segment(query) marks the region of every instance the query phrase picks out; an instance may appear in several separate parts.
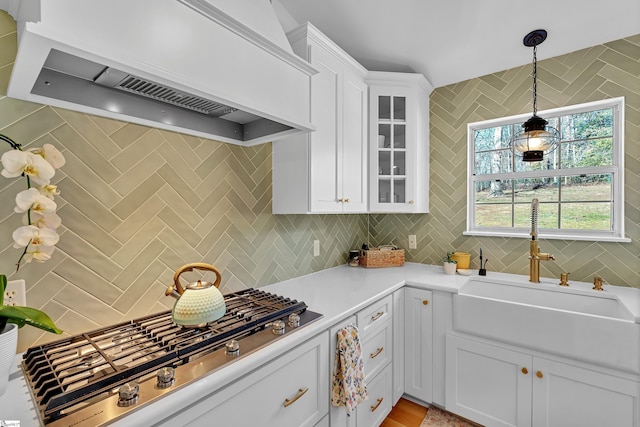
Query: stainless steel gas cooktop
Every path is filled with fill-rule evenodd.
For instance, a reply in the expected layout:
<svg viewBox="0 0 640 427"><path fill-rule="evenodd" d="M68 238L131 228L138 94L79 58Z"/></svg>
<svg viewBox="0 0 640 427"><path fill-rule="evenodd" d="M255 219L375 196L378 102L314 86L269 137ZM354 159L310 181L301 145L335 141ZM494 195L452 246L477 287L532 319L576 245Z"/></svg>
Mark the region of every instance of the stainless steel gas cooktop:
<svg viewBox="0 0 640 427"><path fill-rule="evenodd" d="M321 315L308 310L304 303L255 289L249 289L224 296L227 309L224 317L201 328L186 328L176 325L168 311L85 333L28 349L24 355L22 365L42 422L45 426L95 426L107 424L123 417L129 412L149 403L262 347L318 319Z"/></svg>

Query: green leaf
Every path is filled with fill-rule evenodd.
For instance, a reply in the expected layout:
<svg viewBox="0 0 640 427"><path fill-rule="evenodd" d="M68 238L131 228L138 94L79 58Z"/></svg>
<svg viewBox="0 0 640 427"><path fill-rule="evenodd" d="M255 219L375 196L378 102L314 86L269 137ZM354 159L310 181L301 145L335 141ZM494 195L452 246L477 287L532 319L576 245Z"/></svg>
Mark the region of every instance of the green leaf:
<svg viewBox="0 0 640 427"><path fill-rule="evenodd" d="M1 307L4 303L3 301L4 299L4 292L6 288L7 284L7 279L6 275L2 274L1 276L0 274L0 305Z"/></svg>
<svg viewBox="0 0 640 427"><path fill-rule="evenodd" d="M9 323L13 323L21 327L25 325L25 324L39 328L52 333L61 334L62 330L58 329L50 317L40 310L28 307L14 306L0 306L0 317L6 317Z"/></svg>
<svg viewBox="0 0 640 427"><path fill-rule="evenodd" d="M8 323L14 323L20 328L25 325L29 325L50 332L57 334L61 334L63 331L57 328L51 318L46 314L40 310L28 307L14 306L3 306L4 292L7 285L7 280L6 275L0 275L0 317L6 318Z"/></svg>

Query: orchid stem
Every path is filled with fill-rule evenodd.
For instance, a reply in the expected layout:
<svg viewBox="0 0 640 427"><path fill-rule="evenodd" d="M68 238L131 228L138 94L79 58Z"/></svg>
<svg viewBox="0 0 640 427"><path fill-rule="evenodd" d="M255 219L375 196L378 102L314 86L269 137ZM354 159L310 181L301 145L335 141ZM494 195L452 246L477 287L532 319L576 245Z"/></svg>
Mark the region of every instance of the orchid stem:
<svg viewBox="0 0 640 427"><path fill-rule="evenodd" d="M31 209L30 207L27 211L27 221L28 225L30 225L32 224L31 219ZM27 189L29 189L31 188L30 181L30 177L27 175L25 175L27 182Z"/></svg>
<svg viewBox="0 0 640 427"><path fill-rule="evenodd" d="M22 259L23 259L27 252L28 247L31 242L31 239L25 247L19 259L16 264L16 272L18 272L21 264Z"/></svg>
<svg viewBox="0 0 640 427"><path fill-rule="evenodd" d="M10 144L12 148L18 150L22 151L21 144L19 144L14 141L10 138L2 134L0 134L0 140L2 140Z"/></svg>

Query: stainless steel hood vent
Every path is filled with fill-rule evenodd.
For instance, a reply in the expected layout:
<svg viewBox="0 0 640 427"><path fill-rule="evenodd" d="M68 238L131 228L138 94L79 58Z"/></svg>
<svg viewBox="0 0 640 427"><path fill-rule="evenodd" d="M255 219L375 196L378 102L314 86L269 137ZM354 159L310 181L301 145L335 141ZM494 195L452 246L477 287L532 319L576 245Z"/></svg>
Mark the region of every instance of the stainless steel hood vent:
<svg viewBox="0 0 640 427"><path fill-rule="evenodd" d="M315 130L310 121L310 82L315 70L292 52L269 0L245 0L240 3L218 0L116 0L105 2L87 2L83 0L21 0L11 11L18 24L18 50L7 94L12 97L246 146L272 141L289 135Z"/></svg>
<svg viewBox="0 0 640 427"><path fill-rule="evenodd" d="M179 92L175 90L159 84L137 77L130 75L126 75L126 77L115 86L115 88L181 107L204 114L207 114L216 117L233 112L239 109L226 106L200 97ZM116 70L107 68L103 74L96 79L95 83L102 84L103 76L109 75L113 75Z"/></svg>

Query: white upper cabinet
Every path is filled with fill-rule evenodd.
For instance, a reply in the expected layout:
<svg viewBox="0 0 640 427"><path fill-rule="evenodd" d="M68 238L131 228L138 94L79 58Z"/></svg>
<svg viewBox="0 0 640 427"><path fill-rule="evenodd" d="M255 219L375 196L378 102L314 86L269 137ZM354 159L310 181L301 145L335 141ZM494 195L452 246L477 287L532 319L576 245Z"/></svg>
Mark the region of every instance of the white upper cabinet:
<svg viewBox="0 0 640 427"><path fill-rule="evenodd" d="M432 87L421 74L377 72L369 72L367 80L369 87L369 141L370 182L369 211L375 213L427 213L429 209L429 97Z"/></svg>
<svg viewBox="0 0 640 427"><path fill-rule="evenodd" d="M364 81L367 71L312 25L308 23L287 34L294 52L307 61L320 72L311 78L311 121L318 129L306 135L292 137L273 142L273 214L312 213L363 213L367 211L368 178L367 151L368 146L367 133L367 86Z"/></svg>

